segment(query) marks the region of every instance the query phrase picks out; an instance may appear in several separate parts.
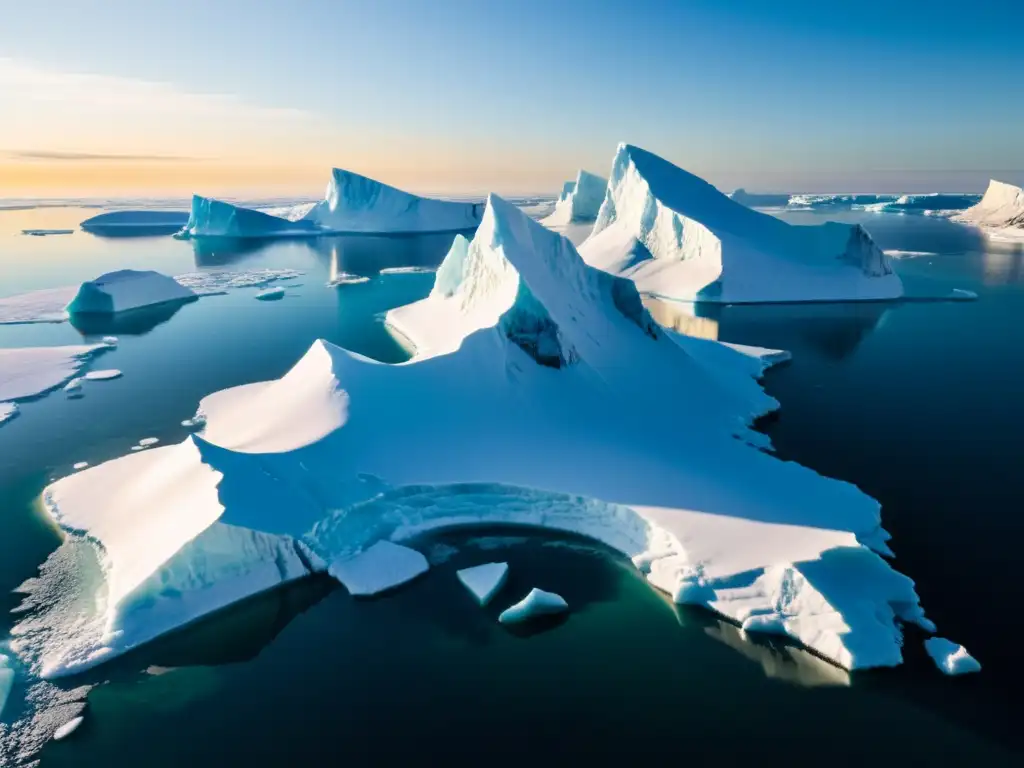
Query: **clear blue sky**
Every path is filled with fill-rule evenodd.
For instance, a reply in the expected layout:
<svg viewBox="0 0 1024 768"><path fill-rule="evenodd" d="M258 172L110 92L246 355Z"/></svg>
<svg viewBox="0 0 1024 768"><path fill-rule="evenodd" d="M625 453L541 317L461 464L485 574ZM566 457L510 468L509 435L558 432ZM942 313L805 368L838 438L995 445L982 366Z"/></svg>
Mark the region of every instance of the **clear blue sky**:
<svg viewBox="0 0 1024 768"><path fill-rule="evenodd" d="M215 163L291 164L296 168L343 165L414 187L511 191L550 189L580 166L605 173L618 140L639 144L723 186L815 190L980 188L989 172L1020 181L1024 159L1024 1L859 2L722 0L171 0L0 0L0 54L9 69L7 102L0 63L0 114L21 113L13 128L0 119L0 154L58 153L51 163L82 163L70 155L174 155ZM58 104L72 89L59 78L89 74L88 88L116 91L124 119L104 121L78 104L61 120ZM161 94L141 86L170 87L175 109L158 118L144 114ZM41 81L56 94L45 99L25 97ZM224 99L214 106L202 100L211 94Z"/></svg>

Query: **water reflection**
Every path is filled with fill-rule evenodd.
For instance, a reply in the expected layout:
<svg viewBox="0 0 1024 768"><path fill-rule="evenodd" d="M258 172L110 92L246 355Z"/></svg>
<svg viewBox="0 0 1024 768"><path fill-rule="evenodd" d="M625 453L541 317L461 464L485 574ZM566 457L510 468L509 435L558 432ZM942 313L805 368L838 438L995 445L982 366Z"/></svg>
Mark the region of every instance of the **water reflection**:
<svg viewBox="0 0 1024 768"><path fill-rule="evenodd" d="M982 264L983 278L986 285L1007 285L1024 283L1024 243L1000 242L992 242L988 243L988 248L982 255Z"/></svg>
<svg viewBox="0 0 1024 768"><path fill-rule="evenodd" d="M427 234L386 236L380 235L353 235L322 237L312 242L313 249L328 262L332 277L345 274L367 276L379 274L381 270L406 267L436 268L447 254L455 237L459 234L472 238L473 230L460 233L431 233Z"/></svg>
<svg viewBox="0 0 1024 768"><path fill-rule="evenodd" d="M156 327L168 321L180 310L183 305L195 300L195 298L180 301L168 302L110 314L70 314L69 323L83 335L143 335L151 331Z"/></svg>

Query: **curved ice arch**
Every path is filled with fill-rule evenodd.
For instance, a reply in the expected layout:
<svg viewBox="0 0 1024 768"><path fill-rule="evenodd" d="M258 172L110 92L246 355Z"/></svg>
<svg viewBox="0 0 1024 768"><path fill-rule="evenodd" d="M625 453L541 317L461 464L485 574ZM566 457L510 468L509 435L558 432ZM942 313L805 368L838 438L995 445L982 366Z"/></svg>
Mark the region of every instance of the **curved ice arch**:
<svg viewBox="0 0 1024 768"><path fill-rule="evenodd" d="M874 300L902 296L902 285L884 254L860 226L830 222L816 226L795 226L735 202L701 179L644 150L621 143L615 158L606 195L591 235L579 248L588 264L633 280L641 292L681 301L742 302Z"/></svg>

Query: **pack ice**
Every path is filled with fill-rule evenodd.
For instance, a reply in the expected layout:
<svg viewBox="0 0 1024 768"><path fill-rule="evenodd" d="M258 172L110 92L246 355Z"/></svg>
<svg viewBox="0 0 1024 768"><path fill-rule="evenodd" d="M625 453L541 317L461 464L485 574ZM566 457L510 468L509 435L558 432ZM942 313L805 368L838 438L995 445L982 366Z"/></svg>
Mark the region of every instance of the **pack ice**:
<svg viewBox="0 0 1024 768"><path fill-rule="evenodd" d="M105 344L91 345L76 345L52 347L18 348L0 348L0 424L17 414L16 401L33 399L61 386L73 378L95 352L110 348Z"/></svg>
<svg viewBox="0 0 1024 768"><path fill-rule="evenodd" d="M652 320L632 283L587 265L571 244L493 194L474 239L456 238L426 299L390 312L386 320L416 349L410 362L385 365L319 340L283 378L216 392L199 403L206 428L179 444L139 452L63 477L44 490L45 507L68 535L97 543L102 569L90 618L48 633L31 630L31 616L16 628L20 648L46 676L67 674L99 663L224 605L335 563L350 563L382 541L401 544L431 529L492 523L535 526L592 537L630 557L652 585L682 602L703 606L753 630L785 635L846 669L900 664L901 621L928 626L911 580L893 570L878 553L889 553L877 503L852 486L766 454L767 437L750 429L753 419L778 407L756 382L767 364L764 350L742 350L665 331Z"/></svg>
<svg viewBox="0 0 1024 768"><path fill-rule="evenodd" d="M993 239L1024 239L1024 188L990 179L989 185L982 199L975 205L952 218L952 220L980 227Z"/></svg>
<svg viewBox="0 0 1024 768"><path fill-rule="evenodd" d="M584 170L580 170L575 181L565 182L563 189L552 213L541 222L547 226L555 226L592 221L596 219L605 196L608 180Z"/></svg>
<svg viewBox="0 0 1024 768"><path fill-rule="evenodd" d="M878 300L902 296L902 284L887 258L861 226L829 222L814 226L794 226L734 201L701 179L644 150L621 143L614 160L609 185L592 233L579 249L587 264L632 280L641 292L672 300L729 303Z"/></svg>

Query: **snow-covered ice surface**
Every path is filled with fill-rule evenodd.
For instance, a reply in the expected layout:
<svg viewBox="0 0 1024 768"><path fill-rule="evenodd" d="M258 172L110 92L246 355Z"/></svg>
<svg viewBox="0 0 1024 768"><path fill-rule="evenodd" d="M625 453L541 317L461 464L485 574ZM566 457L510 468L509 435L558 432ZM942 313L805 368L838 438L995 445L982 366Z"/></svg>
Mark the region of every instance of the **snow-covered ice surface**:
<svg viewBox="0 0 1024 768"><path fill-rule="evenodd" d="M401 234L458 231L474 229L480 222L484 207L483 203L450 201L421 197L346 170L335 168L332 172L324 200L312 208L303 220L335 233L382 233Z"/></svg>
<svg viewBox="0 0 1024 768"><path fill-rule="evenodd" d="M188 222L189 214L183 211L166 211L147 209L143 210L122 210L103 213L85 220L79 225L84 231L104 235L144 235L171 234L181 229Z"/></svg>
<svg viewBox="0 0 1024 768"><path fill-rule="evenodd" d="M507 563L502 562L498 563L489 563L457 571L457 576L460 581L473 595L480 605L485 605L489 603L496 593L500 590L507 580L509 570Z"/></svg>
<svg viewBox="0 0 1024 768"><path fill-rule="evenodd" d="M33 291L0 299L0 324L53 323L65 322L69 317L65 307L74 298L78 289L76 285Z"/></svg>
<svg viewBox="0 0 1024 768"><path fill-rule="evenodd" d="M499 622L505 624L517 624L543 616L563 613L568 610L568 605L562 597L554 593L545 591L534 587L525 598L508 608L499 615Z"/></svg>
<svg viewBox="0 0 1024 768"><path fill-rule="evenodd" d="M991 179L987 189L980 202L957 215L953 216L952 220L980 227L994 240L1024 240L1024 188Z"/></svg>
<svg viewBox="0 0 1024 768"><path fill-rule="evenodd" d="M61 741L69 736L78 729L84 720L84 716L77 716L61 726L54 732L53 737L54 741Z"/></svg>
<svg viewBox="0 0 1024 768"><path fill-rule="evenodd" d="M577 222L594 221L597 217L604 199L608 183L606 179L581 169L575 181L566 182L553 212L541 222L547 227L562 226Z"/></svg>
<svg viewBox="0 0 1024 768"><path fill-rule="evenodd" d="M134 270L126 269L104 274L94 280L83 282L67 307L68 312L74 314L112 314L170 302L187 302L195 299L196 295L192 290L180 284L173 278L151 270Z"/></svg>
<svg viewBox="0 0 1024 768"><path fill-rule="evenodd" d="M187 222L179 234L184 237L259 238L316 236L324 230L315 223L304 219L291 220L219 200L194 195L192 201L191 210Z"/></svg>
<svg viewBox="0 0 1024 768"><path fill-rule="evenodd" d="M0 402L0 425L16 416L18 412L18 408L15 403L5 402Z"/></svg>
<svg viewBox="0 0 1024 768"><path fill-rule="evenodd" d="M0 402L10 402L34 398L60 387L72 378L88 361L93 354L108 347L102 344L96 345L77 345L53 347L13 348L0 348Z"/></svg>
<svg viewBox="0 0 1024 768"><path fill-rule="evenodd" d="M924 641L925 650L942 672L948 675L956 675L981 671L981 665L963 646L941 637L931 637Z"/></svg>
<svg viewBox="0 0 1024 768"><path fill-rule="evenodd" d="M99 582L70 627L62 612L47 612L60 627L44 630L31 610L14 630L20 651L46 677L67 674L99 663L233 601L364 554L378 542L404 543L426 531L461 525L520 524L576 533L601 541L631 559L653 585L679 602L702 605L754 630L779 632L845 668L885 666L901 662L901 621L928 627L912 582L892 569L878 553L889 553L877 503L850 485L770 456L768 438L749 427L754 419L778 406L755 382L767 363L762 356L665 331L650 317L632 283L587 266L570 243L494 195L472 242L457 237L426 300L389 312L388 319L417 349L406 364L384 365L319 340L283 378L215 392L198 404L206 428L181 443L130 454L57 480L43 492L45 507L73 541L93 542L99 549Z"/></svg>
<svg viewBox="0 0 1024 768"><path fill-rule="evenodd" d="M430 567L424 555L413 549L382 540L353 556L339 558L329 565L328 572L346 587L351 595L370 596L399 586L426 572Z"/></svg>
<svg viewBox="0 0 1024 768"><path fill-rule="evenodd" d="M830 222L813 226L795 226L731 200L703 180L642 149L621 144L616 155L606 195L592 233L579 249L587 264L633 280L640 292L667 299L727 303L878 300L898 298L904 291L887 258L861 226Z"/></svg>

